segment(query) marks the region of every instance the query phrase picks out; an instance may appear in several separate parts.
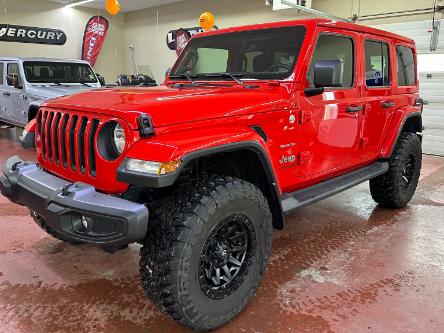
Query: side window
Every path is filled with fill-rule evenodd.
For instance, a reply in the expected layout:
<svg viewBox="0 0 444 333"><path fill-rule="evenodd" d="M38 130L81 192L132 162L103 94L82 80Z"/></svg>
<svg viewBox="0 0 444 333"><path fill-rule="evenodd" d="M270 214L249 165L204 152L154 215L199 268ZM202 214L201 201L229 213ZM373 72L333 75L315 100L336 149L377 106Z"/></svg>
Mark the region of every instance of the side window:
<svg viewBox="0 0 444 333"><path fill-rule="evenodd" d="M366 76L366 85L369 87L384 87L390 85L389 58L389 53L388 44L381 42L371 41L367 40L365 43Z"/></svg>
<svg viewBox="0 0 444 333"><path fill-rule="evenodd" d="M3 85L4 83L4 64L2 63L0 63L0 85Z"/></svg>
<svg viewBox="0 0 444 333"><path fill-rule="evenodd" d="M415 64L413 52L410 48L402 46L397 46L397 70L398 86L410 86L415 85L416 81L416 77Z"/></svg>
<svg viewBox="0 0 444 333"><path fill-rule="evenodd" d="M352 87L354 82L354 44L352 38L336 35L325 34L319 37L310 65L307 78L311 85L314 86L315 80L315 67L329 67L334 74L334 80L336 83L332 87L347 88Z"/></svg>
<svg viewBox="0 0 444 333"><path fill-rule="evenodd" d="M16 63L11 63L7 65L7 75L10 76L17 76L18 80L18 84L20 85L22 84L22 80L20 74L19 65Z"/></svg>

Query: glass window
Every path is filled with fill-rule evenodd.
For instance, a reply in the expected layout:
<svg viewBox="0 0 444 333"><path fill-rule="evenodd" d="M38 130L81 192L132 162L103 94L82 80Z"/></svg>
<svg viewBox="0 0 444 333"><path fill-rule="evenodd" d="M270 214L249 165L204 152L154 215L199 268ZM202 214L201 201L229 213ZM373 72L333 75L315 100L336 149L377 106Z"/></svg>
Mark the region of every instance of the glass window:
<svg viewBox="0 0 444 333"><path fill-rule="evenodd" d="M4 83L4 64L2 63L0 63L0 85L3 85Z"/></svg>
<svg viewBox="0 0 444 333"><path fill-rule="evenodd" d="M366 74L366 85L369 87L382 87L390 85L389 68L389 53L388 44L382 42L370 41L365 41Z"/></svg>
<svg viewBox="0 0 444 333"><path fill-rule="evenodd" d="M340 76L335 87L339 87L348 88L353 86L354 78L354 50L353 41L351 38L337 35L324 34L319 37L311 62L308 73L308 81L314 86L314 71L316 63L320 61L333 62L341 61L339 63L341 67L339 70Z"/></svg>
<svg viewBox="0 0 444 333"><path fill-rule="evenodd" d="M216 72L226 72L228 63L228 49L208 48L200 48L197 50L198 54L198 59L194 67L194 74L198 74Z"/></svg>
<svg viewBox="0 0 444 333"><path fill-rule="evenodd" d="M169 77L180 76L186 74L213 80L221 79L216 74L228 72L242 78L249 79L283 79L289 77L293 71L305 34L305 27L297 26L291 27L251 30L251 31L228 33L203 37L198 37L190 41L180 56L171 72ZM213 74L207 78L205 74Z"/></svg>
<svg viewBox="0 0 444 333"><path fill-rule="evenodd" d="M42 61L25 61L24 66L26 80L31 83L97 83L97 79L92 69L88 64L80 63L49 62Z"/></svg>
<svg viewBox="0 0 444 333"><path fill-rule="evenodd" d="M397 46L397 70L398 86L410 86L415 85L416 81L416 76L415 63L414 59L413 50L407 47L401 46Z"/></svg>
<svg viewBox="0 0 444 333"><path fill-rule="evenodd" d="M11 76L16 76L18 79L18 84L19 86L22 85L22 81L20 73L19 66L17 63L9 63L7 67L7 75L13 77Z"/></svg>

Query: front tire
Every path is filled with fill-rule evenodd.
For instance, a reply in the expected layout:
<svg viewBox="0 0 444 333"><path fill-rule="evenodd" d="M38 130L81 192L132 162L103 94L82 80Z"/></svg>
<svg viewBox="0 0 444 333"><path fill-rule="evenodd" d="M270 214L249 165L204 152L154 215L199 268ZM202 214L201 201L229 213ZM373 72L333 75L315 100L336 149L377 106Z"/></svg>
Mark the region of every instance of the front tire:
<svg viewBox="0 0 444 333"><path fill-rule="evenodd" d="M229 177L205 177L192 186L179 190L163 199L161 204L151 210L151 217L145 242L141 250L140 270L143 288L150 299L173 319L192 329L204 331L214 329L224 324L233 318L243 309L255 292L262 278L271 251L272 219L268 204L261 191L253 185L242 180Z"/></svg>
<svg viewBox="0 0 444 333"><path fill-rule="evenodd" d="M419 179L422 161L422 153L421 142L416 134L408 132L403 132L399 137L389 162L389 169L386 173L371 180L370 181L370 191L373 198L380 205L387 208L400 208L406 206L413 196L415 192Z"/></svg>

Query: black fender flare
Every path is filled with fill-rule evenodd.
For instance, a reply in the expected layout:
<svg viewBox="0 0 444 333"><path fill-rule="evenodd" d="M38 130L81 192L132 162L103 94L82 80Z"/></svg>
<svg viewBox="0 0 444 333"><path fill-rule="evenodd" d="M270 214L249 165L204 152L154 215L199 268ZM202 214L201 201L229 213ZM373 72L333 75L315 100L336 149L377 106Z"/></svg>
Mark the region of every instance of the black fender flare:
<svg viewBox="0 0 444 333"><path fill-rule="evenodd" d="M278 229L282 229L284 218L281 202L281 194L272 164L264 147L257 141L250 140L246 141L224 144L200 150L193 151L184 155L181 160L183 162L180 168L174 173L160 176L148 175L136 172L126 170L124 167L126 163L126 158L120 165L117 172L117 179L122 182L156 188L166 187L174 184L183 170L191 163L197 159L203 157L207 157L221 153L230 152L241 150L248 150L252 151L258 156L267 177L270 188L272 204L271 210L273 215L273 226Z"/></svg>

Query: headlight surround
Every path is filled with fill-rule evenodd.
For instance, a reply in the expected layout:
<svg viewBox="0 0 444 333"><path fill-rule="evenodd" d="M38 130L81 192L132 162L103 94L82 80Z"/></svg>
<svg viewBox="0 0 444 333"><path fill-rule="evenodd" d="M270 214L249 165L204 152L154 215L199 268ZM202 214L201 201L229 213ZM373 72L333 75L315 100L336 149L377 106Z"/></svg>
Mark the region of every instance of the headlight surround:
<svg viewBox="0 0 444 333"><path fill-rule="evenodd" d="M100 154L103 158L109 161L113 161L119 158L122 154L126 146L126 142L125 129L118 121L112 120L105 123L100 130L98 136L97 147Z"/></svg>
<svg viewBox="0 0 444 333"><path fill-rule="evenodd" d="M113 135L113 140L115 148L119 154L120 155L121 155L125 147L126 141L125 132L122 126L118 123L117 123L114 128Z"/></svg>
<svg viewBox="0 0 444 333"><path fill-rule="evenodd" d="M181 161L161 162L147 161L145 160L133 159L130 158L126 160L125 167L126 170L160 176L176 172L179 168L181 164Z"/></svg>

